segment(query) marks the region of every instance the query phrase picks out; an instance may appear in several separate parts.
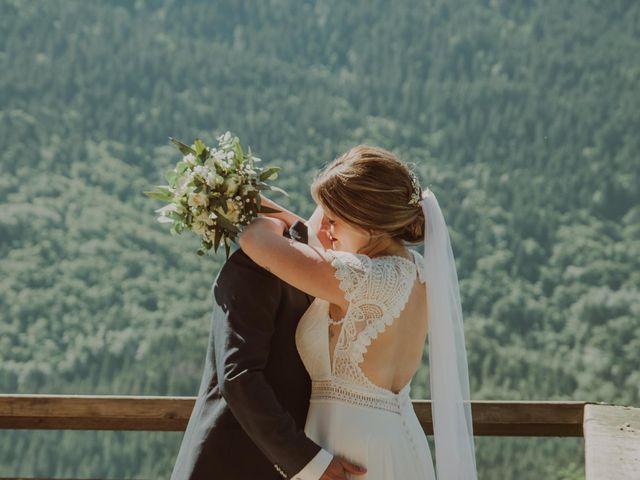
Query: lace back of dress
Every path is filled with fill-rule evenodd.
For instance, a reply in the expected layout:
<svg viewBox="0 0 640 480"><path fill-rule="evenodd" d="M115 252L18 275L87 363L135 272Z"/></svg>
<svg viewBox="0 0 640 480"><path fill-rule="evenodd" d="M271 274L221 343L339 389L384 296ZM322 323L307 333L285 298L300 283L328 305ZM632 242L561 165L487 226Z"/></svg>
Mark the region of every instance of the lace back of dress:
<svg viewBox="0 0 640 480"><path fill-rule="evenodd" d="M408 260L397 256L390 256L371 258L365 255L334 251L330 251L335 255L332 264L336 269L336 276L340 281L340 285L350 305L341 322L341 328L333 354L332 372L335 379L379 393L388 393L388 390L378 386L368 379L363 370L365 355L372 344L385 329L393 323L406 305L415 281L417 267L419 278L423 278L422 263Z"/></svg>

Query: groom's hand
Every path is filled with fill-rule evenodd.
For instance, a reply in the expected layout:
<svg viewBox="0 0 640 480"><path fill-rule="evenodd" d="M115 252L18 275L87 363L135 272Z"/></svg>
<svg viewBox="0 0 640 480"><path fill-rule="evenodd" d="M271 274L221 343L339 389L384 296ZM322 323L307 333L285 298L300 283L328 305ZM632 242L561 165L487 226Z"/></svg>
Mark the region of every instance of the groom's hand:
<svg viewBox="0 0 640 480"><path fill-rule="evenodd" d="M363 475L366 473L366 469L355 465L339 457L334 457L333 459L319 480L348 480L346 474L348 473L356 475Z"/></svg>

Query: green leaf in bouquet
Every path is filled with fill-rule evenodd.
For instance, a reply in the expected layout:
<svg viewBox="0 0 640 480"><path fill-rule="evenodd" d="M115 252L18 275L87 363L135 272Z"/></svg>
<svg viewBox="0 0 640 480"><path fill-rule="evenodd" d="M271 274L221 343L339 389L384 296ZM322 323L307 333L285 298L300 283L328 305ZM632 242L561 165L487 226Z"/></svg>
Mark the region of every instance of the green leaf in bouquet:
<svg viewBox="0 0 640 480"><path fill-rule="evenodd" d="M220 214L218 214L218 216L216 220L218 226L222 227L224 229L228 232L235 233L239 233L239 229L227 218L224 216Z"/></svg>
<svg viewBox="0 0 640 480"><path fill-rule="evenodd" d="M206 146L200 139L196 139L194 143L197 158L203 163L207 160L209 154L208 150Z"/></svg>
<svg viewBox="0 0 640 480"><path fill-rule="evenodd" d="M277 179L279 169L281 168L273 166L275 167L271 167L267 168L261 172L259 176L259 180L262 181L270 179Z"/></svg>
<svg viewBox="0 0 640 480"><path fill-rule="evenodd" d="M175 222L174 225L174 227L177 233L180 234L183 232L185 227L183 223L181 222Z"/></svg>
<svg viewBox="0 0 640 480"><path fill-rule="evenodd" d="M178 175L172 168L165 173L165 177L170 187L175 188L176 183L178 176Z"/></svg>
<svg viewBox="0 0 640 480"><path fill-rule="evenodd" d="M261 191L265 190L272 191L276 191L280 193L282 193L286 196L289 196L287 192L282 189L278 187L267 184L263 182L258 182L255 187L256 189Z"/></svg>
<svg viewBox="0 0 640 480"><path fill-rule="evenodd" d="M173 200L173 195L171 191L165 186L157 186L154 190L142 192L147 196L154 199L169 202Z"/></svg>
<svg viewBox="0 0 640 480"><path fill-rule="evenodd" d="M212 209L218 208L222 209L226 214L226 210L224 210L226 207L226 201L219 196L211 195L209 197L210 208L214 208Z"/></svg>
<svg viewBox="0 0 640 480"><path fill-rule="evenodd" d="M170 141L178 148L183 155L186 155L191 154L195 155L197 154L195 150L189 146L183 143L178 140L171 137L169 137Z"/></svg>
<svg viewBox="0 0 640 480"><path fill-rule="evenodd" d="M271 185L269 189L269 190L278 192L284 194L285 196L289 196L287 192L281 188L276 186Z"/></svg>
<svg viewBox="0 0 640 480"><path fill-rule="evenodd" d="M199 256L204 256L206 252L200 248L196 251L196 254Z"/></svg>
<svg viewBox="0 0 640 480"><path fill-rule="evenodd" d="M176 167L176 173L179 175L181 175L189 168L187 163L180 161Z"/></svg>
<svg viewBox="0 0 640 480"><path fill-rule="evenodd" d="M259 210L257 211L260 213L279 213L282 211L280 210L274 209L270 207L264 206L260 206Z"/></svg>
<svg viewBox="0 0 640 480"><path fill-rule="evenodd" d="M174 211L172 211L168 213L169 218L170 218L174 220L174 222L182 222L183 220L183 216L180 214Z"/></svg>
<svg viewBox="0 0 640 480"><path fill-rule="evenodd" d="M219 247L220 241L223 235L223 232L221 228L217 228L215 229L214 238L214 243L213 245L214 251L216 254Z"/></svg>
<svg viewBox="0 0 640 480"><path fill-rule="evenodd" d="M251 169L254 169L254 158L252 154L252 151L250 146L248 146L248 155L247 153L249 164Z"/></svg>
<svg viewBox="0 0 640 480"><path fill-rule="evenodd" d="M206 150L206 146L204 144L199 138L197 138L194 143L194 144L196 155L200 155L201 154Z"/></svg>
<svg viewBox="0 0 640 480"><path fill-rule="evenodd" d="M242 164L243 158L243 151L238 137L234 137L233 143L234 157L235 163L238 167Z"/></svg>
<svg viewBox="0 0 640 480"><path fill-rule="evenodd" d="M228 260L230 252L230 242L226 241L229 239L225 238L224 244L225 248L225 253L227 261Z"/></svg>

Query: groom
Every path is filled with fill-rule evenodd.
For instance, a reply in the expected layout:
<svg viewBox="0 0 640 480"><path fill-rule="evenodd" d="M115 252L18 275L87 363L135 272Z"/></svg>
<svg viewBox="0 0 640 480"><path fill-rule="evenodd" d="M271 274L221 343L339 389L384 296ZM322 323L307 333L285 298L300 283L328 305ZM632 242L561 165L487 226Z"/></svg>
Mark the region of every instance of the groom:
<svg viewBox="0 0 640 480"><path fill-rule="evenodd" d="M362 474L362 470L332 455L308 438L303 431L309 405L310 380L296 349L295 332L299 320L314 298L286 283L251 260L241 249L236 249L223 266L213 284L214 307L205 366L198 395L178 453L171 480L275 480L281 477L304 480L346 480L346 473ZM283 235L319 248L332 248L327 237L321 231L322 210L318 207L306 224L298 221Z"/></svg>

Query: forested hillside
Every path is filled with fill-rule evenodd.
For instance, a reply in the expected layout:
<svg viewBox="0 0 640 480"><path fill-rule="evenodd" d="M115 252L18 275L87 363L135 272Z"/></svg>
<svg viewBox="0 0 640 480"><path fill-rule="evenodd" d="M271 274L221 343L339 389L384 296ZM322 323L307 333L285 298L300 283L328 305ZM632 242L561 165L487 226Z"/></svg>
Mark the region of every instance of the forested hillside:
<svg viewBox="0 0 640 480"><path fill-rule="evenodd" d="M272 198L306 217L315 208L308 187L317 169L354 144L369 143L387 148L415 166L423 183L436 193L448 221L460 279L473 399L584 400L640 405L640 3L633 0L396 0L240 1L236 0L76 1L0 0L0 393L46 393L196 395L209 330L210 287L225 256L197 257L197 238L171 235L154 218L159 205L141 192L164 181L163 172L180 158L167 137L210 142L227 129L240 137L267 164L283 167L277 184L291 194ZM181 438L179 433L68 432L17 432L0 430L0 476L60 476L168 479ZM480 479L584 479L582 439L477 439ZM426 365L414 380L413 397L429 397Z"/></svg>

